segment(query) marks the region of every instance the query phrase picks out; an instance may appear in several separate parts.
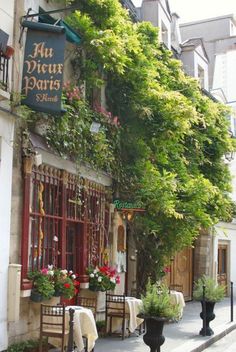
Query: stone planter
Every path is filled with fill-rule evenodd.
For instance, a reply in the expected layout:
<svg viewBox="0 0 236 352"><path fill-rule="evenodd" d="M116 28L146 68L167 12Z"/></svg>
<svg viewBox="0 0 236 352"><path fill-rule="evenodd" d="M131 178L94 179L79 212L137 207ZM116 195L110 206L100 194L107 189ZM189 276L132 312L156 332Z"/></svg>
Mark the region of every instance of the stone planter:
<svg viewBox="0 0 236 352"><path fill-rule="evenodd" d="M146 328L146 332L143 337L143 339L144 343L150 347L150 352L160 352L160 348L163 344L166 338L162 335L163 331L164 323L168 321L168 319L159 317L146 316L142 314L140 314L137 316L145 320Z"/></svg>
<svg viewBox="0 0 236 352"><path fill-rule="evenodd" d="M215 302L212 302L206 301L206 336L210 336L214 334L214 331L211 329L209 325L210 321L214 320L215 319L215 315L213 311L214 310ZM201 319L203 319L203 301L201 301L202 311L200 314ZM204 329L202 328L199 333L200 335L204 336L205 334Z"/></svg>

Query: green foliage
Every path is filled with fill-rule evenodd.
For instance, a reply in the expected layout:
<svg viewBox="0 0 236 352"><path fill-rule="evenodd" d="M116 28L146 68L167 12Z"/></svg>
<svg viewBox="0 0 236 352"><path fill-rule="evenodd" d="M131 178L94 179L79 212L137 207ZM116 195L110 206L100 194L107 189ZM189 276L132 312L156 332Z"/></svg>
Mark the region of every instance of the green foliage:
<svg viewBox="0 0 236 352"><path fill-rule="evenodd" d="M96 169L104 170L108 172L118 172L119 128L116 118L104 109L96 111L92 110L84 99L82 99L79 89L68 82L64 91L64 106L67 110L63 117L59 119L55 116L51 116L52 123L47 131L46 136L48 143L63 156L68 156L78 162L86 162ZM96 122L101 125L97 134L90 131L91 123Z"/></svg>
<svg viewBox="0 0 236 352"><path fill-rule="evenodd" d="M33 281L33 289L36 293L37 292L43 296L41 297L45 300L52 298L55 292L54 288L54 284L51 276L47 274L42 271L38 271L36 270L28 273L28 278Z"/></svg>
<svg viewBox="0 0 236 352"><path fill-rule="evenodd" d="M138 250L139 274L138 283L143 290L148 276L157 279L164 265L174 253L186 246L191 246L201 228L209 228L221 220L231 221L232 215L232 202L229 195L230 189L230 173L223 161L223 156L227 151L235 149L235 142L229 137L227 117L230 110L223 105L213 101L203 94L196 79L184 75L180 62L172 57L172 53L158 43L158 30L148 22L132 23L127 12L117 0L74 0L77 10L65 19L82 36L82 45L76 52L73 64L79 87L86 79L86 93L88 99L91 91L105 85L108 108L112 117L118 116L121 124L121 128L107 120L107 115L90 108L87 102L79 97L70 99L65 95L66 114L60 119L54 116L47 137L48 141L62 156L69 155L77 161L85 161L95 167L112 173L117 189L125 200L141 201L146 210L145 215L134 220L135 237ZM92 134L89 129L93 121L101 123L101 128L97 134Z"/></svg>
<svg viewBox="0 0 236 352"><path fill-rule="evenodd" d="M24 352L37 351L39 347L39 340L34 340L30 339L28 340L27 340L19 342L12 344L8 347L7 352ZM43 346L45 345L46 347L46 341L47 340L43 339Z"/></svg>
<svg viewBox="0 0 236 352"><path fill-rule="evenodd" d="M171 302L170 295L167 287L163 283L162 285L152 284L149 280L146 289L146 294L141 296L142 301L143 305L141 312L143 315L151 317L160 317L170 319L178 319L180 315L180 310L179 305L173 305Z"/></svg>
<svg viewBox="0 0 236 352"><path fill-rule="evenodd" d="M218 302L222 300L225 296L225 293L226 287L222 285L218 285L213 278L211 278L205 275L204 275L196 281L194 285L193 298L198 301L201 301L203 298L203 285L205 285L205 297L206 301L214 302Z"/></svg>

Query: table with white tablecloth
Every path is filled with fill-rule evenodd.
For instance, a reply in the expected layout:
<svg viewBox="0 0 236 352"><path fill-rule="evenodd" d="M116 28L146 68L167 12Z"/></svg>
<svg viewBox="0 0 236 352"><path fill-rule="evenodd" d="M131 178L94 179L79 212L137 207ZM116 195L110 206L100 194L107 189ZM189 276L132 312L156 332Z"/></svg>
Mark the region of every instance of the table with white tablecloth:
<svg viewBox="0 0 236 352"><path fill-rule="evenodd" d="M183 314L183 309L185 305L184 297L182 292L175 291L171 290L170 292L170 296L171 302L173 305L177 305L178 304L180 308L180 315L179 317L181 318Z"/></svg>
<svg viewBox="0 0 236 352"><path fill-rule="evenodd" d="M143 319L137 317L137 316L140 312L142 305L142 300L134 297L125 297L126 309L127 313L129 313L129 325L128 327L130 332L134 332L137 328L143 321Z"/></svg>
<svg viewBox="0 0 236 352"><path fill-rule="evenodd" d="M94 348L95 342L98 337L97 329L96 324L92 310L81 306L68 306L65 308L66 312L66 326L69 330L69 310L70 308L74 309L74 317L73 332L73 336L74 342L79 352L84 350L84 341L83 337L86 337L88 342L87 346L89 352ZM50 338L49 341L51 344L57 347L59 342L57 338Z"/></svg>
<svg viewBox="0 0 236 352"><path fill-rule="evenodd" d="M88 351L92 350L95 344L95 342L98 337L97 328L96 329L96 324L92 310L90 309L79 306L67 306L66 308L66 312L68 312L70 307L71 308L75 310L74 315L74 325L73 329L74 335L74 342L79 351L81 351L84 349L84 345L83 336L87 338L88 340Z"/></svg>
<svg viewBox="0 0 236 352"><path fill-rule="evenodd" d="M127 312L129 316L128 321L129 322L127 327L131 333L134 332L143 321L143 319L137 317L137 316L140 312L142 305L142 300L134 297L125 297L125 308L126 314ZM121 319L117 318L113 318L112 323L112 331L119 331L121 328Z"/></svg>

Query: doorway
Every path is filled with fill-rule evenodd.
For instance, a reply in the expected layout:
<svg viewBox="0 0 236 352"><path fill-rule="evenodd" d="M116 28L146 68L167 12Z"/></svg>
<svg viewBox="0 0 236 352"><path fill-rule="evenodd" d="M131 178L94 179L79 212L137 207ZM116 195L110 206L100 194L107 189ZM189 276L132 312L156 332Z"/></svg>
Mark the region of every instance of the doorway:
<svg viewBox="0 0 236 352"><path fill-rule="evenodd" d="M218 257L217 264L218 262L217 269L217 280L219 285L223 285L227 286L228 282L228 262L229 244L227 243L223 243L219 242L218 245Z"/></svg>

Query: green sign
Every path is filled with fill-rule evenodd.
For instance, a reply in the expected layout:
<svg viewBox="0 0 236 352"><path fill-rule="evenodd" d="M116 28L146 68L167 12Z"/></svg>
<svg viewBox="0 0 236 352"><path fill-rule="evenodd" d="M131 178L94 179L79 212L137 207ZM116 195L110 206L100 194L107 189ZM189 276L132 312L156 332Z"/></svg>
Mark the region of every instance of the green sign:
<svg viewBox="0 0 236 352"><path fill-rule="evenodd" d="M126 201L116 200L112 203L114 204L116 209L120 210L125 209L138 209L143 210L143 207L141 202L132 202Z"/></svg>

